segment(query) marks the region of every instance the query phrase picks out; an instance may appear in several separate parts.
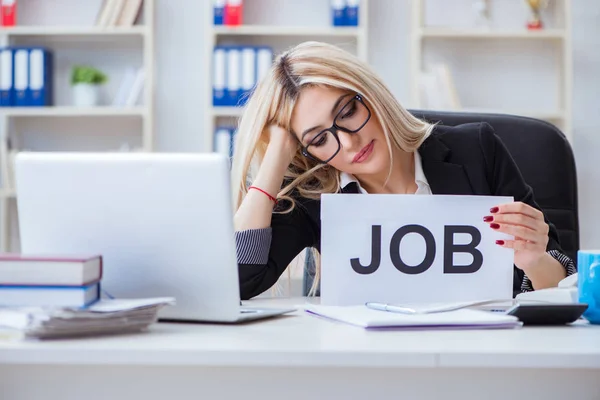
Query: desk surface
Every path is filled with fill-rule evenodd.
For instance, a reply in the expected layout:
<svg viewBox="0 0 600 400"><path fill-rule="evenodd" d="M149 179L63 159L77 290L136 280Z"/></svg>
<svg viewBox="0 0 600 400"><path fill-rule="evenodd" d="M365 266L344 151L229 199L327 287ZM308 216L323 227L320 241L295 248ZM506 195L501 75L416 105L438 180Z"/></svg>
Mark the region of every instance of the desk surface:
<svg viewBox="0 0 600 400"><path fill-rule="evenodd" d="M0 341L0 364L172 365L219 366L256 366L275 367L279 366L332 367L343 366L366 367L463 367L556 368L600 368L600 326L528 327L504 330L372 331L323 319L297 311L286 316L236 325L202 324L154 324L148 332L83 339L34 342ZM245 304L278 307L301 304L306 299L260 299Z"/></svg>

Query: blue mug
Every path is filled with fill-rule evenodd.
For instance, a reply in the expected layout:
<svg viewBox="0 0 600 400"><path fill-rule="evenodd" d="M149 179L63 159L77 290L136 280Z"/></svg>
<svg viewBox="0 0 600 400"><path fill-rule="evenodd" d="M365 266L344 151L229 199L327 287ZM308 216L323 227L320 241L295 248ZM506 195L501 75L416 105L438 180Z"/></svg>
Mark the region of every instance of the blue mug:
<svg viewBox="0 0 600 400"><path fill-rule="evenodd" d="M579 302L588 304L588 309L584 312L583 317L593 324L600 324L600 250L578 250L578 282Z"/></svg>

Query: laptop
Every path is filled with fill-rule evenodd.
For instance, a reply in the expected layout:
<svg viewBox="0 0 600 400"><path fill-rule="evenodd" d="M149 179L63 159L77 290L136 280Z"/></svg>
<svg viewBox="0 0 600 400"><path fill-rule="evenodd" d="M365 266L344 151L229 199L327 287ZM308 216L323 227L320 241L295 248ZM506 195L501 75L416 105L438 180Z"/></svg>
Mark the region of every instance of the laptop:
<svg viewBox="0 0 600 400"><path fill-rule="evenodd" d="M98 254L103 255L103 277L100 285L104 292L116 298L174 297L177 305L164 308L159 315L160 320L221 322L236 322L266 318L291 312L295 309L246 308L241 306L234 234L229 159L217 153L132 153L23 152L16 155L15 172L21 251L30 254L63 254L67 255Z"/></svg>

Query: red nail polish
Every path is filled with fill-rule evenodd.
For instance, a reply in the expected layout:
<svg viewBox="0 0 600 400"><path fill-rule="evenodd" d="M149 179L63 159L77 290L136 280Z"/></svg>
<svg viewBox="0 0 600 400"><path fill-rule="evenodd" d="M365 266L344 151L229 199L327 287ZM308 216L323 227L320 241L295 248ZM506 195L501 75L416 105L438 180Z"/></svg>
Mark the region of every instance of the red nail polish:
<svg viewBox="0 0 600 400"><path fill-rule="evenodd" d="M492 223L491 225L490 223L490 227L493 229L499 229L500 227L500 225L496 223Z"/></svg>
<svg viewBox="0 0 600 400"><path fill-rule="evenodd" d="M493 221L493 216L486 216L483 218L484 222L489 222Z"/></svg>
<svg viewBox="0 0 600 400"><path fill-rule="evenodd" d="M497 213L499 211L499 207L492 207L490 210L491 213Z"/></svg>
<svg viewBox="0 0 600 400"><path fill-rule="evenodd" d="M496 240L496 244L499 245L504 245L504 241L502 240Z"/></svg>

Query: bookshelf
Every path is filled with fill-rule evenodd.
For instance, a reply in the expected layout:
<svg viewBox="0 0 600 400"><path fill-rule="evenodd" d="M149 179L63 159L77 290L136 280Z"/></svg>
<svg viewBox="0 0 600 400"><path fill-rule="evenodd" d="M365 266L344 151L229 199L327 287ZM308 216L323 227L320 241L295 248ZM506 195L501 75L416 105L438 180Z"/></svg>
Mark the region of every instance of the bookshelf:
<svg viewBox="0 0 600 400"><path fill-rule="evenodd" d="M412 0L411 29L411 89L412 107L419 108L425 107L419 80L422 72L435 63L447 63L453 77L456 92L461 102L459 110L514 114L545 120L556 125L572 141L572 75L571 0L557 0L549 3L549 8L543 11L542 16L545 26L540 30L527 30L525 24L529 15L525 0L518 3L502 2L506 15L498 15L500 0L488 0L491 11L491 25L485 27L471 25L453 14L445 17L446 21L462 21L449 27L441 17L430 17L428 13L435 14L435 7L442 9L439 0ZM502 66L500 75L488 76L483 66L490 65L490 60ZM466 16L471 12L468 2L460 1L456 5L456 12ZM466 87L476 87L478 82L483 89L478 93ZM489 99L498 93L499 101ZM460 85L465 80L470 80L468 84ZM493 70L498 73L497 65Z"/></svg>
<svg viewBox="0 0 600 400"><path fill-rule="evenodd" d="M206 27L204 49L204 59L209 60L206 64L204 79L206 91L205 125L203 131L204 150L210 152L214 149L213 138L217 126L236 126L238 118L243 114L243 107L233 106L213 106L212 90L213 74L213 48L218 45L266 45L271 47L275 56L290 47L307 40L316 40L335 44L352 52L364 60L368 59L367 43L368 37L368 0L360 0L359 26L333 26L331 22L330 1L306 0L302 2L263 0L245 0L243 4L244 9L243 24L235 26L213 25L213 2L205 2L205 18L204 23Z"/></svg>
<svg viewBox="0 0 600 400"><path fill-rule="evenodd" d="M52 82L54 89L53 102L50 106L0 107L0 175L2 179L0 194L1 251L19 251L18 236L18 214L11 162L13 154L21 150L42 151L127 151L133 149L140 151L154 151L154 109L155 0L142 0L134 25L115 26L111 24L99 26L98 21L101 11L108 2L101 0L92 0L84 2L77 0L58 0L51 2L42 2L35 0L23 0L18 2L16 27L0 27L0 46L44 46L53 52L53 71ZM74 106L70 84L70 73L73 66L83 64L95 67L108 75L108 82L101 87L100 100L97 106ZM123 83L127 68L144 69L143 89L134 105L115 105L114 99Z"/></svg>
<svg viewBox="0 0 600 400"><path fill-rule="evenodd" d="M243 114L244 108L239 106L213 106L212 84L213 80L213 48L219 45L233 45L268 46L272 48L274 58L283 51L304 41L315 40L335 44L351 52L368 62L368 18L369 0L361 0L359 10L359 24L355 26L333 26L330 1L316 0L291 1L287 0L244 0L243 24L237 26L213 25L213 2L205 2L205 28L204 59L207 60L203 80L205 84L205 123L203 131L203 147L206 152L214 151L214 136L216 129L220 126L236 127L239 117ZM304 263L304 251L290 264L289 273L284 274L273 290L265 292L261 297L275 296L286 293L300 295L302 291L302 275Z"/></svg>

